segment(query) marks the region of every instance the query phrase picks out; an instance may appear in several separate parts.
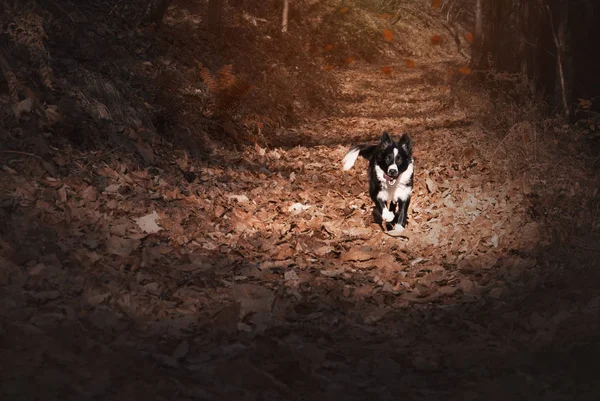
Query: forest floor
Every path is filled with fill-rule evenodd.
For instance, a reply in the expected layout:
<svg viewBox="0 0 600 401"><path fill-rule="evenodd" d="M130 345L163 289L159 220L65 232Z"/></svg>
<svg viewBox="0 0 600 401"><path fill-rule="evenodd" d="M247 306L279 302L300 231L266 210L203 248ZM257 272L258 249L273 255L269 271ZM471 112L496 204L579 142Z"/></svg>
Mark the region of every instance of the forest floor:
<svg viewBox="0 0 600 401"><path fill-rule="evenodd" d="M308 118L276 133L282 146L217 147L208 159L197 160L184 150L154 147L158 166L146 165L117 147L92 151L49 145L41 138L44 159L26 149L0 152L0 393L2 400L196 400L367 400L597 400L600 394L596 371L600 355L600 208L597 158L579 133L556 120L515 122L499 134L486 129L486 119L507 120L515 110L491 96L485 81L473 83L474 75L448 74L468 62L461 54L449 52L437 57L413 57L414 69L399 55L395 62L354 62L351 67L329 71L340 84L340 92L326 101L333 106L326 116ZM412 134L415 152L415 186L407 230L399 237L389 237L373 219L364 159L348 172L341 171L341 159L351 144L376 141L383 129ZM304 146L285 146L303 137Z"/></svg>

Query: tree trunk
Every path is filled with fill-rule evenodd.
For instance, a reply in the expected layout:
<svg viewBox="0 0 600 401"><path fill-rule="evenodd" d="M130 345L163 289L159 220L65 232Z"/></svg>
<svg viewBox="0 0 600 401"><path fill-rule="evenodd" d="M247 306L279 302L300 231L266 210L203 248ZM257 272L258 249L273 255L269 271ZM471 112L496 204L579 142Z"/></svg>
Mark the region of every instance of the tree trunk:
<svg viewBox="0 0 600 401"><path fill-rule="evenodd" d="M282 32L287 32L288 28L288 22L289 4L289 0L283 0L283 4L282 21Z"/></svg>
<svg viewBox="0 0 600 401"><path fill-rule="evenodd" d="M476 0L475 9L475 25L474 38L472 50L471 67L478 69L482 67L483 51L483 9L482 0Z"/></svg>
<svg viewBox="0 0 600 401"><path fill-rule="evenodd" d="M149 4L149 10L144 22L151 23L161 24L164 17L170 5L171 0L151 0Z"/></svg>
<svg viewBox="0 0 600 401"><path fill-rule="evenodd" d="M566 49L565 48L565 37L566 35L565 30L566 22L562 16L558 22L558 26L554 23L553 12L549 6L546 6L548 16L556 50L556 60L557 66L556 83L557 90L560 94L560 98L562 102L563 111L566 118L570 118L570 112L568 103L568 99L565 75L564 66ZM566 14L560 13L561 16Z"/></svg>
<svg viewBox="0 0 600 401"><path fill-rule="evenodd" d="M224 6L224 0L209 0L208 6L207 17L207 22L208 28L216 34L219 35L222 27L222 18Z"/></svg>

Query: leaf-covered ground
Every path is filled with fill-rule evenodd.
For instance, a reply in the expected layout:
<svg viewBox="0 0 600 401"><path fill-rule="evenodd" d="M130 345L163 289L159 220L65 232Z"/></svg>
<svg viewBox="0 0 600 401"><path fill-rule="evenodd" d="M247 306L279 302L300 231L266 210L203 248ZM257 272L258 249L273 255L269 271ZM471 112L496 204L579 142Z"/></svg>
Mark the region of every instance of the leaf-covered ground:
<svg viewBox="0 0 600 401"><path fill-rule="evenodd" d="M327 100L335 109L328 116L278 131L281 143L305 142L304 146L220 148L204 162L162 143L151 144L159 167L147 167L117 148L88 153L68 146L44 149L52 163L24 153L0 153L0 338L0 393L5 400L129 400L133 399L198 400L368 400L596 400L600 391L594 369L599 357L599 208L597 178L576 133L550 122L543 133L520 121L499 137L486 131L484 117L503 119L511 111L504 108L485 114L478 110L491 101L483 84L469 84L470 75L452 74L467 62L458 51L383 63L354 62L350 68L330 70L343 83L340 95ZM341 172L341 158L352 143L376 140L383 129L411 133L415 142L416 176L408 228L399 239L389 236L374 222L364 159L348 172Z"/></svg>

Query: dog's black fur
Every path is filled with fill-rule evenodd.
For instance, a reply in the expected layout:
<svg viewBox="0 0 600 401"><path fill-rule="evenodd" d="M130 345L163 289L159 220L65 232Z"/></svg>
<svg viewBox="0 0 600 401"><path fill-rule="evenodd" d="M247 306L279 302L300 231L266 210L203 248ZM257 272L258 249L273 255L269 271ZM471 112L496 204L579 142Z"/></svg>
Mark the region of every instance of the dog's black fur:
<svg viewBox="0 0 600 401"><path fill-rule="evenodd" d="M359 155L369 160L369 193L386 228L401 231L407 226L407 213L413 188L414 162L412 154L412 140L408 134L404 133L398 142L394 142L389 133L384 131L379 144L373 145L362 145L354 146L346 155L343 160L343 169L348 170L353 166ZM389 209L387 204L389 200Z"/></svg>

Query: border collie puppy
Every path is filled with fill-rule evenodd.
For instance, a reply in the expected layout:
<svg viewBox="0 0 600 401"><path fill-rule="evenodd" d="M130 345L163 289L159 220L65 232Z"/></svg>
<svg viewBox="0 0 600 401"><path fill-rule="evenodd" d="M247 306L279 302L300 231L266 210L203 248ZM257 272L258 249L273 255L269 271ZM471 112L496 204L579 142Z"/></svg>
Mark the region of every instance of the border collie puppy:
<svg viewBox="0 0 600 401"><path fill-rule="evenodd" d="M369 193L386 228L390 230L401 231L407 226L407 213L413 186L413 177L414 163L412 155L412 140L408 134L404 133L396 144L388 132L384 132L378 145L360 145L352 147L343 159L343 170L348 171L355 163L359 155L369 160Z"/></svg>

